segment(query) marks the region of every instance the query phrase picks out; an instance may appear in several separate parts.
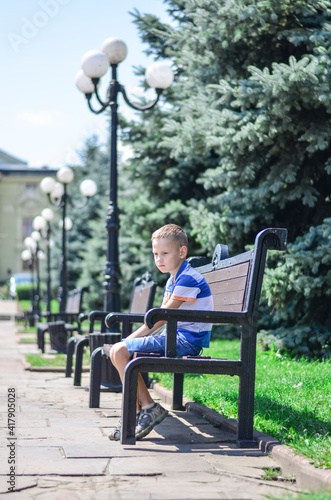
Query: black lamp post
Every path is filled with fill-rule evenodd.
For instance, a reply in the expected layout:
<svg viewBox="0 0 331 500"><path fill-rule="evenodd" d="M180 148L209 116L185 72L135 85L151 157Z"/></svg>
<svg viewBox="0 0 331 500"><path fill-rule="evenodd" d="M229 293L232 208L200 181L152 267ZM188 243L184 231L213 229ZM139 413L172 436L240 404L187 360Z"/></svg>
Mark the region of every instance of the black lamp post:
<svg viewBox="0 0 331 500"><path fill-rule="evenodd" d="M47 312L50 313L51 311L51 299L52 295L51 286L51 249L52 245L51 234L51 221L54 215L52 209L47 208L42 211L42 217L46 220L47 224L46 234L47 252L47 268L46 281L46 285L47 295L46 293Z"/></svg>
<svg viewBox="0 0 331 500"><path fill-rule="evenodd" d="M58 295L60 313L65 312L67 293L67 269L66 246L66 233L72 226L71 220L66 215L67 203L78 208L82 208L86 205L90 198L96 194L97 188L95 182L92 180L88 179L82 182L80 186L80 190L85 199L81 204L75 204L67 191L67 185L73 180L74 176L73 170L68 167L62 167L57 173L57 178L59 182L56 182L54 178L50 177L45 177L40 184L41 190L47 195L50 202L62 210L62 253L60 263L60 283Z"/></svg>
<svg viewBox="0 0 331 500"><path fill-rule="evenodd" d="M34 279L33 280L33 291L31 294L32 310L32 314L33 318L40 316L40 272L39 263L40 253L39 242L41 237L39 231L33 231L29 237L25 238L24 243L27 248L21 255L22 259L29 261L30 271L31 269L32 277L34 278L34 269L36 272L36 282L34 287ZM34 320L32 323L34 324Z"/></svg>
<svg viewBox="0 0 331 500"><path fill-rule="evenodd" d="M36 274L36 292L35 296L36 314L39 319L40 316L40 277L40 254L42 253L40 249L39 242L41 238L41 234L37 231L33 231L31 234L31 238L35 241L34 253L34 257Z"/></svg>
<svg viewBox="0 0 331 500"><path fill-rule="evenodd" d="M90 110L97 115L110 108L111 112L110 158L110 183L109 204L106 217L107 243L106 261L104 271L104 309L108 311L120 311L120 303L119 296L120 286L119 281L120 273L118 245L119 215L117 201L117 134L118 120L117 116L118 100L118 94L121 93L126 103L135 110L143 111L152 109L158 101L163 89L169 87L173 80L173 73L169 66L163 62L154 63L147 69L146 76L147 83L156 89L156 100L145 106L140 106L133 103L129 100L125 88L117 80L117 65L124 60L127 54L127 48L124 42L116 38L109 38L102 43L102 51L90 51L85 54L82 60L82 70L76 75L76 84L79 90L84 93ZM111 77L105 101L101 99L98 92L100 78L108 71L109 65L111 69ZM91 102L93 93L100 106L98 110L93 108Z"/></svg>
<svg viewBox="0 0 331 500"><path fill-rule="evenodd" d="M36 311L35 304L35 294L34 271L34 254L32 248L33 244L31 236L24 239L24 243L27 248L21 252L21 256L22 260L28 263L28 264L32 279L32 282L30 292L31 314L29 314L29 325L33 327L35 324L35 315Z"/></svg>
<svg viewBox="0 0 331 500"><path fill-rule="evenodd" d="M41 233L46 242L47 259L46 274L46 301L47 312L50 313L51 309L51 273L50 269L51 255L51 247L52 243L51 238L51 225L50 223L54 216L53 210L49 208L45 208L42 212L41 216L35 217L33 221L33 228Z"/></svg>

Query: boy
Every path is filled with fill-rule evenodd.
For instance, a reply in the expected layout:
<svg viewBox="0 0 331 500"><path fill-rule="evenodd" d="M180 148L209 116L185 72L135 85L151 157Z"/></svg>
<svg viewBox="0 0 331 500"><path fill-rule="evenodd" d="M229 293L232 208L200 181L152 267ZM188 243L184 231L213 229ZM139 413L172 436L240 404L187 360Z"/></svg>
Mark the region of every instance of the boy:
<svg viewBox="0 0 331 500"><path fill-rule="evenodd" d="M188 250L188 241L186 233L178 226L174 224L169 224L162 227L153 233L151 238L155 264L162 273L171 273L166 285L163 300L161 307L178 309L213 310L213 298L209 287L206 281L197 271L192 268L186 258ZM134 352L156 353L165 354L165 345L166 333L155 335L163 326L165 322L160 321L150 329L144 324L125 339L113 345L110 352L110 359L118 371L122 381L125 368ZM168 413L160 404L154 402L140 374L138 380L137 407L137 414L135 436L137 440L149 434L153 428L164 420ZM179 322L177 329L177 357L188 355L198 355L204 347L209 347L211 324ZM112 440L120 440L121 424L121 423L107 436Z"/></svg>

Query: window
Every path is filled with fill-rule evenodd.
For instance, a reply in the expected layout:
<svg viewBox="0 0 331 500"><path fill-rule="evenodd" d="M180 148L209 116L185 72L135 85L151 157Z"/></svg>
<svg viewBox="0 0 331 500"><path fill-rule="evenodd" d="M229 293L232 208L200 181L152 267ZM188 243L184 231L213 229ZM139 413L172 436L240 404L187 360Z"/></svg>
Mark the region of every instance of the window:
<svg viewBox="0 0 331 500"><path fill-rule="evenodd" d="M22 236L23 240L28 236L30 236L30 235L33 230L32 224L33 218L23 218Z"/></svg>

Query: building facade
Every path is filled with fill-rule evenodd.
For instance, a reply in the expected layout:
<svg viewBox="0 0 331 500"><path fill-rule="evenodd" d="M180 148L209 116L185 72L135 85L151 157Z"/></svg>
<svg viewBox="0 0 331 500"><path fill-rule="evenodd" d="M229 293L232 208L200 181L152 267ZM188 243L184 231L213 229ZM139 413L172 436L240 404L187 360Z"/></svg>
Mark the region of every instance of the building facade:
<svg viewBox="0 0 331 500"><path fill-rule="evenodd" d="M40 214L42 210L48 206L47 196L42 193L39 187L40 181L46 176L55 176L57 170L53 168L43 167L34 167L0 149L0 284L8 280L12 274L21 272L26 268L26 264L21 260L21 254L24 249L24 239L33 232L32 224L33 218Z"/></svg>

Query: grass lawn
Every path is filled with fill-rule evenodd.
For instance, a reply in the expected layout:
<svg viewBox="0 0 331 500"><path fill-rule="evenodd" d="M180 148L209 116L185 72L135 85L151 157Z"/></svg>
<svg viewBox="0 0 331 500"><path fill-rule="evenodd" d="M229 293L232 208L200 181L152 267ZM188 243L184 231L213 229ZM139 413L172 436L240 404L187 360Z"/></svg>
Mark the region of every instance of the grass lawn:
<svg viewBox="0 0 331 500"><path fill-rule="evenodd" d="M273 500L325 500L330 500L331 496L331 495L330 491L319 491L317 492L304 493L297 495L296 494L294 498L293 495L292 495L284 497L284 496L279 497L279 499L273 498Z"/></svg>
<svg viewBox="0 0 331 500"><path fill-rule="evenodd" d="M258 348L257 355L254 428L275 438L311 460L318 467L331 469L331 360L323 361L309 361L303 358L296 360L271 351L263 352ZM238 377L193 374L184 376L184 395L197 402L205 405L217 411L227 418L237 418ZM209 349L204 349L203 354L231 359L239 359L240 342L236 340L213 340ZM172 374L155 374L155 378L168 388L172 388Z"/></svg>
<svg viewBox="0 0 331 500"><path fill-rule="evenodd" d="M19 300L20 308L23 312L31 311L31 304L30 300ZM53 299L52 301L51 299L51 310L54 314L55 313L59 312L59 303L57 300ZM47 309L46 304L42 301L40 301L40 308L42 312L46 312Z"/></svg>
<svg viewBox="0 0 331 500"><path fill-rule="evenodd" d="M66 367L66 358L67 358L66 354L56 354L52 355L38 354L27 354L25 357L26 361L32 365L30 366L39 367ZM90 355L89 350L88 352L84 352L83 357L83 366L90 364Z"/></svg>

